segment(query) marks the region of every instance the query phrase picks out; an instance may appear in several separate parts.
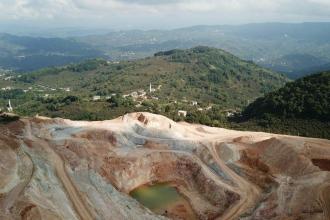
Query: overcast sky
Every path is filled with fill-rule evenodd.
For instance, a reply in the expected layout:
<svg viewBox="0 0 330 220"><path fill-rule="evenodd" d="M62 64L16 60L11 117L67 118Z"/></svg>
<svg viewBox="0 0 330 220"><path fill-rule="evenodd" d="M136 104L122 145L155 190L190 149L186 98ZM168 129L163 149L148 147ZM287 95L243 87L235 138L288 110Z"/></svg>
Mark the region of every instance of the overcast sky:
<svg viewBox="0 0 330 220"><path fill-rule="evenodd" d="M139 28L137 29L170 28L197 25L236 24L260 22L294 22L317 21L330 21L330 0L0 0L0 25L23 25L55 27L70 26L89 27L113 29L122 29Z"/></svg>

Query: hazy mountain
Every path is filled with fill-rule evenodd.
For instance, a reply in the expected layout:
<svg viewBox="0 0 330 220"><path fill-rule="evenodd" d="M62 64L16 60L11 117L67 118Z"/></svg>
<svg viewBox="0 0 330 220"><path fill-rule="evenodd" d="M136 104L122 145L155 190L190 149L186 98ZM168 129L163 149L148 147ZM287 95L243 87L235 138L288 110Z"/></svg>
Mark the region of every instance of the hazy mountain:
<svg viewBox="0 0 330 220"><path fill-rule="evenodd" d="M305 75L308 74L321 71L330 70L330 67L327 60L323 58L319 58L312 55L306 54L288 54L278 59L274 60L274 62L270 64L263 63L264 66L268 68L276 70L284 73L289 77L293 79L295 79Z"/></svg>
<svg viewBox="0 0 330 220"><path fill-rule="evenodd" d="M131 59L140 58L160 50L168 50L178 48L189 48L198 45L212 46L226 50L245 60L252 60L261 65L277 71L282 71L293 77L300 76L301 69L313 67L330 62L330 23L309 23L295 24L273 23L266 23L264 24L253 24L233 26L200 26L164 31L157 30L143 31L136 30L132 31L124 31L112 32L106 35L92 36L77 39L83 42L88 43L103 51L114 59ZM304 59L310 56L314 59Z"/></svg>
<svg viewBox="0 0 330 220"><path fill-rule="evenodd" d="M21 70L25 71L34 70L44 67L62 65L74 62L78 62L90 58L97 57L101 57L103 54L95 49L86 44L76 41L72 39L28 37L17 36L6 34L0 34L0 67L7 69Z"/></svg>
<svg viewBox="0 0 330 220"><path fill-rule="evenodd" d="M110 60L131 60L152 56L155 52L176 49L186 49L200 45L210 46L226 50L245 60L251 60L258 64L276 71L285 73L292 78L297 78L313 71L323 70L330 61L330 23L307 23L295 24L273 23L266 23L262 24L252 24L232 26L228 25L216 26L199 26L170 30L144 30L112 31L106 34L101 34L103 30L88 31L73 28L71 32L66 29L53 30L49 36L71 36L76 33L77 37L67 38L52 38L18 37L10 35L3 35L0 40L0 65L5 68L28 70L54 65L66 64L93 57L104 57ZM84 36L89 33L95 33L92 35Z"/></svg>

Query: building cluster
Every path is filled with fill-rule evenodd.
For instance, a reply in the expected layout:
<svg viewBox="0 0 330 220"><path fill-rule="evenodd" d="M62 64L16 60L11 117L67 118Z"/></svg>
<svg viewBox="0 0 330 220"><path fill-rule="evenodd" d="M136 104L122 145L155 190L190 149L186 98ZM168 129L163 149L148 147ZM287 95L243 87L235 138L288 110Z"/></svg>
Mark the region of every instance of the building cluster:
<svg viewBox="0 0 330 220"><path fill-rule="evenodd" d="M145 89L139 89L141 90L134 91L128 94L123 95L123 98L132 97L134 101L141 102L144 100L151 99L156 100L160 99L157 97L152 95L152 94L161 89L161 85L157 86L157 88L154 88L150 82L149 87L149 93L144 90Z"/></svg>
<svg viewBox="0 0 330 220"><path fill-rule="evenodd" d="M6 87L1 88L2 91L9 91L13 89L13 87L8 86Z"/></svg>
<svg viewBox="0 0 330 220"><path fill-rule="evenodd" d="M102 96L98 95L96 95L92 97L93 102L94 101L98 101L102 100L103 96L102 98ZM107 96L104 97L105 99L106 100L112 99L110 98L113 97L117 95L116 93L112 93L111 95Z"/></svg>
<svg viewBox="0 0 330 220"><path fill-rule="evenodd" d="M141 89L141 90L131 92L131 93L123 95L123 98L132 97L135 101L143 99L142 100L148 99L147 98L147 92L145 90Z"/></svg>
<svg viewBox="0 0 330 220"><path fill-rule="evenodd" d="M61 90L67 92L71 92L71 88L67 87L65 88L58 88Z"/></svg>

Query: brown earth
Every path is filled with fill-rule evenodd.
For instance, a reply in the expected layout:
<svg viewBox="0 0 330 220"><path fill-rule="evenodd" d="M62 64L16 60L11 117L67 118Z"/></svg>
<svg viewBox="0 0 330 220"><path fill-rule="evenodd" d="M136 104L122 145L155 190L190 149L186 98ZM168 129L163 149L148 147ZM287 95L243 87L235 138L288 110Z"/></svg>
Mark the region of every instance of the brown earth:
<svg viewBox="0 0 330 220"><path fill-rule="evenodd" d="M325 140L252 132L243 132L183 123L176 123L162 116L145 113L132 113L110 121L96 122L78 122L62 119L53 119L41 117L25 118L0 126L0 219L167 219L189 219L184 207L189 205L198 219L303 219L330 219L330 140ZM176 187L187 203L173 204L162 216L152 212L129 196L130 192L140 186L167 182Z"/></svg>

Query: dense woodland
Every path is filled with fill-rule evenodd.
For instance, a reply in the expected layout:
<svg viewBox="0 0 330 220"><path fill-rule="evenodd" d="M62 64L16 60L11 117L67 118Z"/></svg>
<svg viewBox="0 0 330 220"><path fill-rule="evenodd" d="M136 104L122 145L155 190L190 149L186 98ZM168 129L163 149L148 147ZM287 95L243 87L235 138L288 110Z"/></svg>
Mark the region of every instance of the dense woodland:
<svg viewBox="0 0 330 220"><path fill-rule="evenodd" d="M330 72L323 72L321 73L315 74L299 79L294 82L287 83L287 85L277 91L269 93L263 97L259 98L244 109L241 116L237 117L235 121L244 127L252 128L255 127L258 129L280 133L292 134L315 137L330 138Z"/></svg>
<svg viewBox="0 0 330 220"><path fill-rule="evenodd" d="M330 72L321 72L323 73L316 74L299 79L294 82L289 83L278 91L272 92L263 97L258 99L247 107L242 115L248 119L255 118L263 118L268 115L285 118L291 118L314 119L326 121L330 121Z"/></svg>

